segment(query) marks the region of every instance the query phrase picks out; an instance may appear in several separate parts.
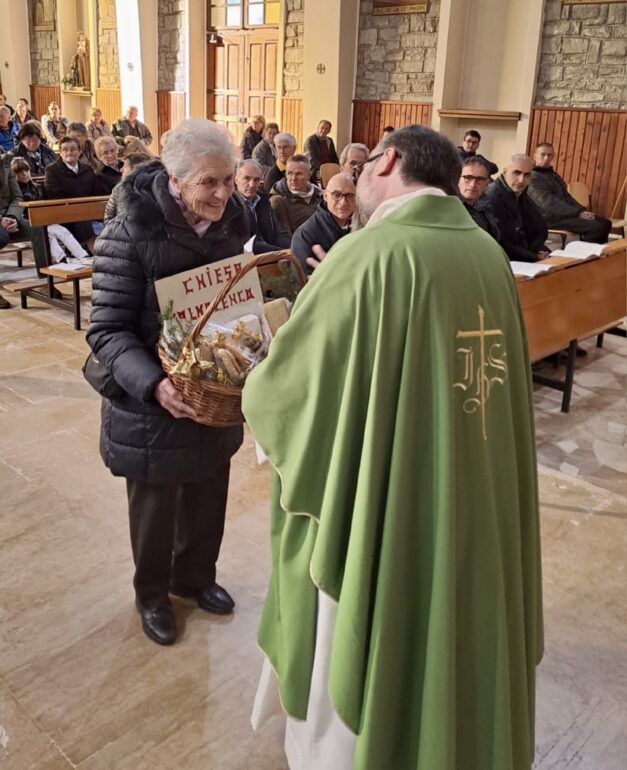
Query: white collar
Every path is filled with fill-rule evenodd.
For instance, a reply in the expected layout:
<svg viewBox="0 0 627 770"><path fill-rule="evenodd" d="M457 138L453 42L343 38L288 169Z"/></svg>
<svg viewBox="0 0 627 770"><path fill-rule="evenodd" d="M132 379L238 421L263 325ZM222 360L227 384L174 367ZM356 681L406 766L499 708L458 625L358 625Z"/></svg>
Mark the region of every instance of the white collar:
<svg viewBox="0 0 627 770"><path fill-rule="evenodd" d="M67 167L68 168L75 173L78 173L79 167L78 161L74 166L73 166L64 161L63 162Z"/></svg>
<svg viewBox="0 0 627 770"><path fill-rule="evenodd" d="M441 189L433 187L425 187L389 199L382 202L373 213L367 223L366 227L372 226L380 221L414 198L424 195L446 196L446 193Z"/></svg>

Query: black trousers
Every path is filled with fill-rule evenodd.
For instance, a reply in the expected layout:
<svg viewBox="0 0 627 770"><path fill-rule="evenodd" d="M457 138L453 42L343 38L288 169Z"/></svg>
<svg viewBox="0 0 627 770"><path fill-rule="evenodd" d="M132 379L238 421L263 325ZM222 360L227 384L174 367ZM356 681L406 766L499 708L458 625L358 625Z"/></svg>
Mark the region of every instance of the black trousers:
<svg viewBox="0 0 627 770"><path fill-rule="evenodd" d="M217 470L214 479L204 483L177 485L155 485L127 479L131 543L135 566L134 585L137 599L145 607L155 606L166 602L170 583L190 589L203 589L215 584L217 561L223 536L230 468L229 462Z"/></svg>
<svg viewBox="0 0 627 770"><path fill-rule="evenodd" d="M597 216L591 220L581 219L577 217L561 219L557 222L548 225L549 228L564 229L581 235L581 240L593 243L606 243L611 229L611 221L602 217Z"/></svg>

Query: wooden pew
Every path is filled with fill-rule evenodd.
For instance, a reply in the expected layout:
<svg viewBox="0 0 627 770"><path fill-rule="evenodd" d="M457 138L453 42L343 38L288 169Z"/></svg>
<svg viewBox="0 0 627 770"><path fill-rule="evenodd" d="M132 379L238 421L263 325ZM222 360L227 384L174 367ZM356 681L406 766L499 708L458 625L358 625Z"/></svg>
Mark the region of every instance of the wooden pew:
<svg viewBox="0 0 627 770"><path fill-rule="evenodd" d="M535 362L566 349L568 354L564 381L533 374L535 382L563 391L562 412L568 412L571 400L577 342L603 333L617 326L627 314L627 240L613 241L605 247L603 256L599 259L579 263L517 283L527 333L530 361Z"/></svg>
<svg viewBox="0 0 627 770"><path fill-rule="evenodd" d="M53 263L50 252L47 227L53 224L65 224L76 222L103 220L108 196L93 196L89 197L24 202L19 205L27 210L30 224L34 227L41 227L44 232L44 247L47 265L38 271L46 278L37 285L30 282L17 282L13 284L7 284L4 288L15 293L20 292L21 308L27 308L27 297L73 312L75 329L80 330L81 326L80 311L80 280L91 278L92 272L91 265L69 273ZM72 283L73 295L71 302L54 296L55 283Z"/></svg>

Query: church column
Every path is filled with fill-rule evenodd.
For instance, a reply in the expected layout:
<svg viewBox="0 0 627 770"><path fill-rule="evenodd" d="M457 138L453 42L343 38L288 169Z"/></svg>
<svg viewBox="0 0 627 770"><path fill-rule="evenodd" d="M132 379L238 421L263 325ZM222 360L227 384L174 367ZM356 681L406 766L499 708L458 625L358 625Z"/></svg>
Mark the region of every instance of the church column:
<svg viewBox="0 0 627 770"><path fill-rule="evenodd" d="M152 151L158 151L158 131L156 101L157 79L157 3L152 0L116 0L116 10L120 73L120 83L122 110L132 105L137 106L140 120L146 123L153 136Z"/></svg>
<svg viewBox="0 0 627 770"><path fill-rule="evenodd" d="M198 3L193 0L187 0L187 10L186 19L187 25L186 38L188 47L186 60L188 69L187 76L187 105L186 114L190 117L206 117L207 69L206 59L207 53L207 23L206 14L207 2Z"/></svg>
<svg viewBox="0 0 627 770"><path fill-rule="evenodd" d="M305 3L304 16L303 118L303 132L304 138L314 132L320 119L329 119L333 125L332 133L339 153L343 147L351 139L352 105L354 90L359 20L359 0L309 0Z"/></svg>
<svg viewBox="0 0 627 770"><path fill-rule="evenodd" d="M474 127L482 134L481 152L502 167L512 153L525 151L530 112L533 100L542 24L543 0L509 0L506 4L500 0L442 0L434 87L433 126L449 136L456 144L460 144L464 131ZM459 110L459 116L440 117L438 110ZM480 110L487 114L480 119L463 113L469 110ZM505 116L505 112L520 112L521 119Z"/></svg>
<svg viewBox="0 0 627 770"><path fill-rule="evenodd" d="M15 107L18 98L24 97L29 99L29 86L31 82L31 69L28 42L29 38L28 11L26 2L22 3L16 3L12 0L0 0L0 19L9 20L10 24L5 28L2 37L2 53L0 59L2 91L7 97L8 103Z"/></svg>

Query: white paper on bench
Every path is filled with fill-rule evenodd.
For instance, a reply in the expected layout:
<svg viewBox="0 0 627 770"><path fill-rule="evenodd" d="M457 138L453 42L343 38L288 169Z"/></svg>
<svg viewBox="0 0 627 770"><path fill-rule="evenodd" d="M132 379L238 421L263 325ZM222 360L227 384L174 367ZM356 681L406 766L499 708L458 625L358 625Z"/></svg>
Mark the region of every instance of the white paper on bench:
<svg viewBox="0 0 627 770"><path fill-rule="evenodd" d="M540 274L550 271L553 266L535 263L531 263L516 261L511 261L510 264L511 269L514 275L526 276L532 278Z"/></svg>
<svg viewBox="0 0 627 770"><path fill-rule="evenodd" d="M56 270L59 270L67 272L72 272L85 269L90 263L84 263L81 262L77 263L57 263L51 266Z"/></svg>
<svg viewBox="0 0 627 770"><path fill-rule="evenodd" d="M578 241L572 241L562 250L558 250L552 251L550 256L556 256L574 259L583 259L595 256L600 256L606 244L601 244Z"/></svg>

